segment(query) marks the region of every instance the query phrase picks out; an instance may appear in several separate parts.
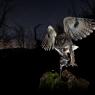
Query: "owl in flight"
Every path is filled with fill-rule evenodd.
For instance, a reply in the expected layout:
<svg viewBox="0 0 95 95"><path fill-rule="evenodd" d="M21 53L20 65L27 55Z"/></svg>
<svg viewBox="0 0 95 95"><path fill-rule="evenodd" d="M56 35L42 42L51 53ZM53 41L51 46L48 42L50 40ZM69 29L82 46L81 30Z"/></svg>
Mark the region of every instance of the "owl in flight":
<svg viewBox="0 0 95 95"><path fill-rule="evenodd" d="M73 40L76 41L80 40L87 37L89 35L95 30L95 23L93 19L82 18L72 17L66 17L65 19L64 17L63 24L63 28L64 28L62 32L60 34L58 28L57 30L50 25L49 25L47 30L48 30L42 42L42 48L46 49L44 50L48 50L55 49L62 57L67 56L68 56L69 53L70 59L69 65L74 66L76 66L75 62L74 51L75 50L79 47L73 44Z"/></svg>

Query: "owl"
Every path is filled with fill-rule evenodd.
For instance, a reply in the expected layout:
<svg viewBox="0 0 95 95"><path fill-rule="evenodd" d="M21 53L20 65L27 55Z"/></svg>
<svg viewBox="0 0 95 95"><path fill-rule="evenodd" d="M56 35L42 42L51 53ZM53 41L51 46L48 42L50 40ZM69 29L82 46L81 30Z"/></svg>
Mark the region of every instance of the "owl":
<svg viewBox="0 0 95 95"><path fill-rule="evenodd" d="M56 32L56 30L53 26L49 25L48 28L48 30L43 40L41 45L45 50L49 50L53 49L57 51L61 56L63 59L62 58L61 63L64 58L64 56L68 56L67 57L68 58L66 62L62 62L64 63L63 64L65 63L66 65L68 64L72 66L77 66L77 64L75 62L75 57L74 50L75 50L79 47L77 46L73 43L73 39L74 41L83 40L81 39L85 38L92 33L93 33L93 32L95 29L95 21L92 19L85 18L71 17L65 17L63 21L63 26L62 24L63 30L60 34L58 28ZM70 57L69 59L68 55L68 53ZM70 61L69 63L67 62Z"/></svg>

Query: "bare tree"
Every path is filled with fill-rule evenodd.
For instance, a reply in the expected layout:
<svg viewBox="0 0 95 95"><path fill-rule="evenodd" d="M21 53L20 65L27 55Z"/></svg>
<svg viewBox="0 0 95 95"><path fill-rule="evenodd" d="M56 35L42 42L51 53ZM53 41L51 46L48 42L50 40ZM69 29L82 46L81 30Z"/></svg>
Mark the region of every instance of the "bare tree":
<svg viewBox="0 0 95 95"><path fill-rule="evenodd" d="M24 35L26 30L25 29L22 25L16 24L14 28L13 26L13 29L16 33L16 38L18 45L20 48L24 48L24 44L25 40L24 37L25 39Z"/></svg>
<svg viewBox="0 0 95 95"><path fill-rule="evenodd" d="M2 28L2 26L6 26L6 17L9 12L13 9L13 8L12 4L11 6L12 0L1 0L0 5L0 28Z"/></svg>
<svg viewBox="0 0 95 95"><path fill-rule="evenodd" d="M34 38L36 42L36 46L39 46L41 42L37 37L37 29L44 24L36 24L38 25L34 26L33 31L34 29Z"/></svg>
<svg viewBox="0 0 95 95"><path fill-rule="evenodd" d="M95 0L80 0L86 4L87 8L86 7L82 8L82 12L81 14L83 17L86 17L89 18L90 17L90 18L95 18ZM88 9L87 8L88 8Z"/></svg>
<svg viewBox="0 0 95 95"><path fill-rule="evenodd" d="M93 14L94 10L93 9L95 2L95 0L90 1L92 0L88 1L90 0L84 0L87 5ZM92 2L92 3L91 4L91 2Z"/></svg>
<svg viewBox="0 0 95 95"><path fill-rule="evenodd" d="M74 1L73 0L69 0L70 4L71 4L72 14L73 15L77 17L77 15L75 9Z"/></svg>
<svg viewBox="0 0 95 95"><path fill-rule="evenodd" d="M11 4L13 0L1 0L0 3L0 44L2 44L2 48L3 47L5 46L5 43L7 43L9 39L6 34L6 30L7 22L6 23L7 19L6 21L7 15L9 13L13 7ZM0 45L0 46L1 46L1 45Z"/></svg>

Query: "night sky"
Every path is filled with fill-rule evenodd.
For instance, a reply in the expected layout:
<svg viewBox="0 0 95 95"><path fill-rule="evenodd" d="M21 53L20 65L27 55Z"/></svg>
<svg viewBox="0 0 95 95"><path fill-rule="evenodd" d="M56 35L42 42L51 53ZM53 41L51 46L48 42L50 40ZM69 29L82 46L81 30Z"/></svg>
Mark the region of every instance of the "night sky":
<svg viewBox="0 0 95 95"><path fill-rule="evenodd" d="M80 16L82 14L83 10L89 11L90 9L87 3L85 2L88 1L91 6L93 6L95 4L95 0L14 0L14 7L13 11L10 12L8 17L10 21L11 24L11 22L14 23L12 22L20 23L25 26L27 27L31 27L35 26L35 25L40 23L41 24L49 25L50 24L56 24L59 20L63 20L64 17L69 16Z"/></svg>
<svg viewBox="0 0 95 95"><path fill-rule="evenodd" d="M18 0L13 0L14 7L13 8L7 15L7 17L6 19L8 24L11 25L15 24L23 25L27 30L28 28L31 29L33 31L34 26L38 24L44 24L44 26L39 29L40 31L43 30L43 32L46 32L47 26L50 25L54 25L59 21L63 22L61 21L67 16L75 16L82 17L85 11L89 13L89 15L92 15L91 10L92 9L89 9L95 5L95 0ZM22 49L22 50L17 51L13 51L11 55L11 50L4 54L6 51L1 50L0 53L1 58L0 60L4 62L0 64L4 64L4 69L1 71L4 72L4 84L9 83L7 88L9 88L10 82L13 86L12 86L13 88L16 84L19 89L25 87L24 89L31 87L31 79L33 79L33 81L34 85L32 85L34 89L35 83L39 81L40 74L39 74L43 67L45 71L45 68L46 66L52 64L50 63L54 63L53 65L58 62L57 55L59 55L53 52L51 52L51 55L45 56L43 55L47 53L43 50L41 51L36 49L30 52L29 50L28 52ZM89 80L94 81L94 85L95 83L94 79L95 81L94 75L92 75L94 71L95 73L94 62L95 64L94 56L91 54L95 54L95 46L93 45L95 40L93 33L91 37L90 35L88 38L81 40L83 41L76 42L79 46L80 47L76 53L76 63L78 63L79 67L77 70L78 71L79 70L80 75ZM26 34L27 39L29 39L25 42L30 42L28 41L31 37L33 39L34 37L29 34L28 33L32 31L25 32L27 32L28 36ZM10 34L12 32L11 36L15 35L16 32L12 31L9 32ZM51 56L52 55L56 55L53 57L53 60ZM87 1L89 2L90 7L88 5ZM7 71L8 75L7 73L8 76L5 75ZM22 85L18 87L19 84L21 84ZM40 33L38 36L41 37ZM31 70L33 70L32 73L31 75ZM21 78L19 81L19 77ZM10 62L10 64L7 63ZM14 74L14 78L13 76Z"/></svg>

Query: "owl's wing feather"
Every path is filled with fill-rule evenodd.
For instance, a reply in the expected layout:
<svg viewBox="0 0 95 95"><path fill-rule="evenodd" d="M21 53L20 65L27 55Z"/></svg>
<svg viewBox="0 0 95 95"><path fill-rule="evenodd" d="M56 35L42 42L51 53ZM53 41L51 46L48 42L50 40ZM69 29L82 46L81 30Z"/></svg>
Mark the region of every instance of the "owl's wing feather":
<svg viewBox="0 0 95 95"><path fill-rule="evenodd" d="M43 40L41 45L43 49L44 48L45 50L49 50L54 49L55 38L57 34L56 33L53 27L51 25L50 27L49 25L48 30Z"/></svg>
<svg viewBox="0 0 95 95"><path fill-rule="evenodd" d="M81 18L71 17L67 17L63 19L65 20L63 22L64 26L64 29L66 33L70 33L69 34L73 40L79 40L85 38L92 33L93 33L93 30L95 30L95 23L93 19Z"/></svg>

